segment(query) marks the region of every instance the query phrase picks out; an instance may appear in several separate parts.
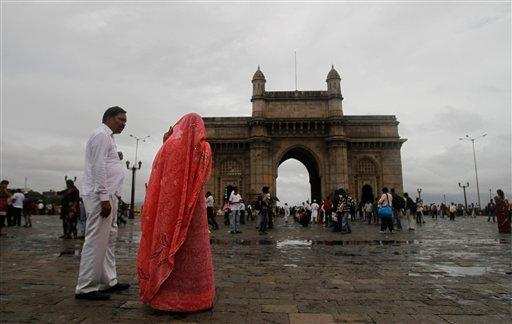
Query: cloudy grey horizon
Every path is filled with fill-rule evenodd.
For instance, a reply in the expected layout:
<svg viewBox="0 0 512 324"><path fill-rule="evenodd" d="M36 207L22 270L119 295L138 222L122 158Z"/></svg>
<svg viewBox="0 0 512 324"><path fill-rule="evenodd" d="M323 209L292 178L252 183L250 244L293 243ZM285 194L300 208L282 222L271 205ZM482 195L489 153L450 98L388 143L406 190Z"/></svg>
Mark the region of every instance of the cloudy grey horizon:
<svg viewBox="0 0 512 324"><path fill-rule="evenodd" d="M486 131L488 135L477 142L478 173L482 203L488 201L489 192L501 188L511 197L511 101L510 4L262 4L138 4L2 3L2 66L1 177L11 181L11 187L23 187L26 176L30 188L41 191L64 188L64 175L82 177L84 146L89 134L98 126L103 111L109 106L120 105L128 111L127 129L116 139L127 160L133 161L135 143L129 134L152 137L140 146L139 157L144 166L137 176L136 198L142 201L153 158L161 142L162 133L182 115L193 111L205 116L250 116L251 77L259 64L266 75L268 90L294 90L293 50L297 50L299 90L325 90L325 79L332 63L341 74L344 115L396 115L400 123L399 134L408 141L402 147L404 190L414 194L419 187L427 201L441 201L445 193L449 201L463 201L458 182L470 182L469 201L477 200L471 143L458 140L467 133L477 136ZM290 159L280 167L277 193L281 200L294 203L307 199L309 192L308 176L304 166ZM123 195L128 201L131 179L127 175Z"/></svg>

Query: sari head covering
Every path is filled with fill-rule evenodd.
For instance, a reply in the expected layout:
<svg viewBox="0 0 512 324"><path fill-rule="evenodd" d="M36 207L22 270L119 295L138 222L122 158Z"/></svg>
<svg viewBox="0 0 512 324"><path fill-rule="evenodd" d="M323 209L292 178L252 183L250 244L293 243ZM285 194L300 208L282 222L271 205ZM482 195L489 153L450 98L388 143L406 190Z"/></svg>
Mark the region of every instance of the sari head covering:
<svg viewBox="0 0 512 324"><path fill-rule="evenodd" d="M140 289L139 293L142 301L149 304L175 269L175 259L177 254L187 238L189 228L193 219L201 199L204 200L202 193L211 171L212 163L212 156L211 149L206 140L206 130L202 119L198 114L192 113L182 117L172 129L172 133L164 141L154 160L150 178L148 184L141 221L142 232L137 261L137 267ZM209 245L204 248L210 249Z"/></svg>

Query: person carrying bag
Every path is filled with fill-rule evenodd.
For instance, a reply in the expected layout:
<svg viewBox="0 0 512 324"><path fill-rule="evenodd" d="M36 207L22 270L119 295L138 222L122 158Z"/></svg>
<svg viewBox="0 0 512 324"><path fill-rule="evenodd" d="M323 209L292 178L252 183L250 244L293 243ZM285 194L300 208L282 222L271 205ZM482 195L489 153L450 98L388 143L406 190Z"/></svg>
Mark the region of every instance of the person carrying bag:
<svg viewBox="0 0 512 324"><path fill-rule="evenodd" d="M381 233L385 233L385 232L388 227L391 234L393 231L393 219L392 200L393 200L392 196L389 192L388 188L384 187L382 190L382 195L378 202L379 207L378 210L378 214L381 220Z"/></svg>

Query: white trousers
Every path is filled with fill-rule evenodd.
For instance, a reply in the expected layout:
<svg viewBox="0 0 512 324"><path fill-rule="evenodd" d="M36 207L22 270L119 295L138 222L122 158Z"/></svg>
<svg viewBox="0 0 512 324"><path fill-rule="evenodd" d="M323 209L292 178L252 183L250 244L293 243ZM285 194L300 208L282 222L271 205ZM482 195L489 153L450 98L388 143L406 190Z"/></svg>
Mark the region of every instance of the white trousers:
<svg viewBox="0 0 512 324"><path fill-rule="evenodd" d="M114 194L110 196L111 214L105 218L100 215L101 211L101 202L98 195L83 197L87 217L84 244L82 250L78 279L76 289L76 294L108 289L108 288L117 284L117 277L114 251L117 234L117 217L118 201Z"/></svg>
<svg viewBox="0 0 512 324"><path fill-rule="evenodd" d="M318 212L317 210L313 210L311 214L313 215L311 215L312 217L312 221L316 223L317 222Z"/></svg>

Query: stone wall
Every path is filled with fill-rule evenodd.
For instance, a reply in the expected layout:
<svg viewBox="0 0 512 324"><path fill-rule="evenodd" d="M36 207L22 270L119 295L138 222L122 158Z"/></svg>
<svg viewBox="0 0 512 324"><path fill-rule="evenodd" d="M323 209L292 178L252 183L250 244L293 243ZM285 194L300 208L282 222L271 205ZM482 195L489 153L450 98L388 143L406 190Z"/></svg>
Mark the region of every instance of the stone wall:
<svg viewBox="0 0 512 324"><path fill-rule="evenodd" d="M268 102L266 105L265 111L263 115L268 118L310 118L314 117L319 118L326 118L328 113L327 102L317 101L296 100L292 101L286 100L276 101Z"/></svg>

